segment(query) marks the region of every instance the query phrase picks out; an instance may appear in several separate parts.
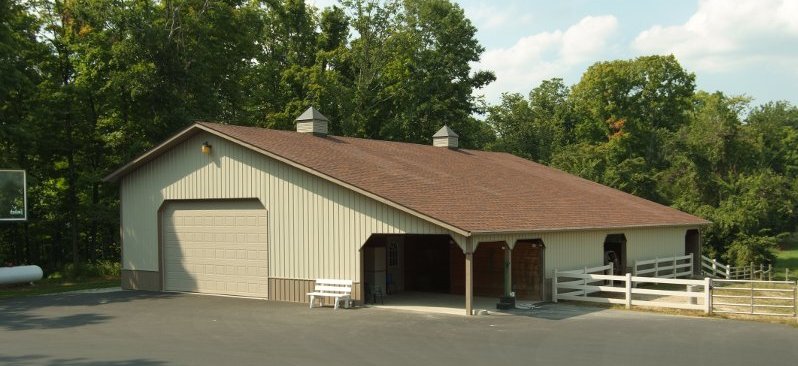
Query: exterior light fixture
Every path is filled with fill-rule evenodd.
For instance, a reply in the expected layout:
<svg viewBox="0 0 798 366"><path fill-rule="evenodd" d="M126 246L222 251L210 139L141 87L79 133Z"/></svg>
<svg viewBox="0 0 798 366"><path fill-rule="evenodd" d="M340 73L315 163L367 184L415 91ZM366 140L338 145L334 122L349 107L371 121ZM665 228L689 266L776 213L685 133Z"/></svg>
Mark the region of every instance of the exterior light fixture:
<svg viewBox="0 0 798 366"><path fill-rule="evenodd" d="M207 141L202 144L201 149L202 153L207 154L209 154L212 146L211 146Z"/></svg>

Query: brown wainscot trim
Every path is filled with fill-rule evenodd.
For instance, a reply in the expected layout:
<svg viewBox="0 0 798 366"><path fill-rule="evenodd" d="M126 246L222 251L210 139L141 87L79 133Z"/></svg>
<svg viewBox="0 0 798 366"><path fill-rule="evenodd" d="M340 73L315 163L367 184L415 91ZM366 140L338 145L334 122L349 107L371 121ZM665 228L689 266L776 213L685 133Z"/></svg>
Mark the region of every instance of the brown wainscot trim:
<svg viewBox="0 0 798 366"><path fill-rule="evenodd" d="M269 295L268 299L272 301L280 301L289 302L308 303L309 299L306 294L313 291L315 280L276 278L269 278L268 287ZM359 282L354 282L353 287L352 298L356 303L360 303L362 299L360 291L361 289ZM332 298L325 298L325 305L333 305Z"/></svg>
<svg viewBox="0 0 798 366"><path fill-rule="evenodd" d="M130 270L124 269L121 272L121 287L126 290L162 291L160 273L156 271Z"/></svg>

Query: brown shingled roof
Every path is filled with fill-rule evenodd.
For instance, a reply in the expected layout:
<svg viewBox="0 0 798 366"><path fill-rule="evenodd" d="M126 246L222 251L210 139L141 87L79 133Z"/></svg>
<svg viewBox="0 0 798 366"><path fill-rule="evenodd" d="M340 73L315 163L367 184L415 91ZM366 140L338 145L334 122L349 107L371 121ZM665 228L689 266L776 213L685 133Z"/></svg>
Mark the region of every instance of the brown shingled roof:
<svg viewBox="0 0 798 366"><path fill-rule="evenodd" d="M331 136L321 137L293 132L203 122L198 124L236 141L248 144L383 198L395 204L469 232L511 232L658 226L693 226L709 224L706 220L563 172L510 154L461 149L455 150L416 144Z"/></svg>

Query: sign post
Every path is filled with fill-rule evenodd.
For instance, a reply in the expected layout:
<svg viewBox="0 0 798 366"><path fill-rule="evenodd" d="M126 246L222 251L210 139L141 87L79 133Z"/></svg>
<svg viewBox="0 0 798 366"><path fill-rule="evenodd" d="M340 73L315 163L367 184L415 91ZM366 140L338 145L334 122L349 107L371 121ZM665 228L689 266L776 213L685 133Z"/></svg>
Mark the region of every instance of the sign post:
<svg viewBox="0 0 798 366"><path fill-rule="evenodd" d="M0 170L0 222L5 221L27 221L27 196L26 173L24 170Z"/></svg>

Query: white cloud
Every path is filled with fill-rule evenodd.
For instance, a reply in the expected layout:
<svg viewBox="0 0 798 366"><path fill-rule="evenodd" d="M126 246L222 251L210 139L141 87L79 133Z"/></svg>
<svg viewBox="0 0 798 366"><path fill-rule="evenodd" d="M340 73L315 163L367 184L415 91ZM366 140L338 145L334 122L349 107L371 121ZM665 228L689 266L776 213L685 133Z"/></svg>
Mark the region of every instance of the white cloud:
<svg viewBox="0 0 798 366"><path fill-rule="evenodd" d="M306 4L314 6L318 8L319 9L323 9L331 6L336 5L340 7L339 1L337 0L306 0Z"/></svg>
<svg viewBox="0 0 798 366"><path fill-rule="evenodd" d="M606 54L610 37L617 31L618 23L614 16L587 16L564 31L543 32L521 38L512 47L489 49L483 54L480 62L474 65L475 69L490 70L496 72L497 80L476 93L484 94L489 102L497 102L501 92L517 92L526 93L544 80L556 77L561 77L574 67L580 67L587 63L595 62L599 57Z"/></svg>
<svg viewBox="0 0 798 366"><path fill-rule="evenodd" d="M486 3L480 3L463 7L467 17L480 29L495 28L505 25L511 17L511 14Z"/></svg>
<svg viewBox="0 0 798 366"><path fill-rule="evenodd" d="M534 15L520 10L516 4L504 4L500 7L494 2L468 2L464 4L460 4L469 20L480 30L487 30L502 29L511 24L521 24L533 21Z"/></svg>
<svg viewBox="0 0 798 366"><path fill-rule="evenodd" d="M798 0L740 0L736 1L716 0L704 0L700 2L697 10L685 24L671 26L654 26L640 33L631 46L640 54L673 54L689 68L704 72L726 72L738 70L758 64L767 67L795 65L798 59Z"/></svg>
<svg viewBox="0 0 798 366"><path fill-rule="evenodd" d="M578 23L572 26L563 34L561 54L564 62L571 64L583 62L601 53L607 46L607 39L615 32L618 27L618 23L616 18L612 16L607 16L591 17L589 16L584 18Z"/></svg>

